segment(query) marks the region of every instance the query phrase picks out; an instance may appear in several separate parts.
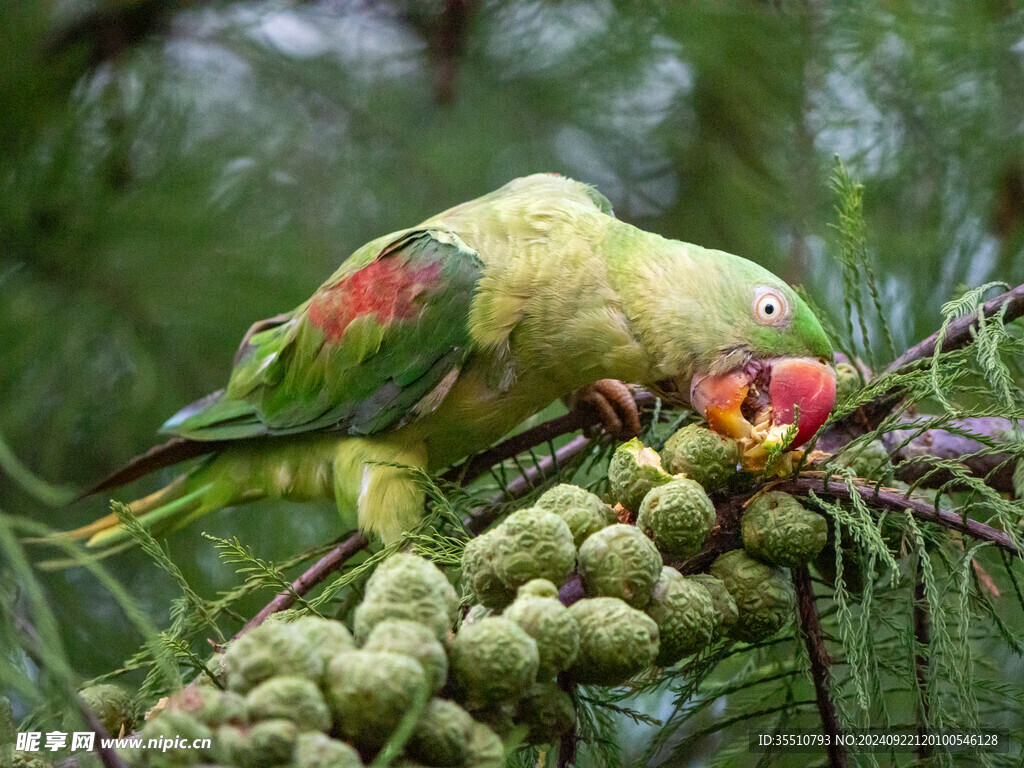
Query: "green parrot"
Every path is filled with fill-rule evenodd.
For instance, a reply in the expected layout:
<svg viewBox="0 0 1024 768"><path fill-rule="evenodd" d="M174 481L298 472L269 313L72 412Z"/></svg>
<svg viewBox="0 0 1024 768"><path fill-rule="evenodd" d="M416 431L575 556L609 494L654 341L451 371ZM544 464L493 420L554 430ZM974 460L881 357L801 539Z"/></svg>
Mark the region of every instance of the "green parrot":
<svg viewBox="0 0 1024 768"><path fill-rule="evenodd" d="M131 503L130 509L153 533L166 533L216 509L272 496L300 501L334 499L341 515L387 543L418 523L424 508L424 490L409 467L431 473L486 447L551 402L606 378L645 385L673 402L694 405L718 431L748 440L767 421L772 429L798 421L795 446L806 440L827 418L836 395L829 340L808 306L781 279L744 258L660 237L615 219L608 200L591 187L556 174L538 174L511 181L497 191L447 210L410 229L385 235L359 248L299 308L254 324L241 341L226 387L182 409L161 427L172 438L92 488L96 493L189 458L206 457L163 489ZM111 547L128 539L114 515L69 533L93 546Z"/></svg>

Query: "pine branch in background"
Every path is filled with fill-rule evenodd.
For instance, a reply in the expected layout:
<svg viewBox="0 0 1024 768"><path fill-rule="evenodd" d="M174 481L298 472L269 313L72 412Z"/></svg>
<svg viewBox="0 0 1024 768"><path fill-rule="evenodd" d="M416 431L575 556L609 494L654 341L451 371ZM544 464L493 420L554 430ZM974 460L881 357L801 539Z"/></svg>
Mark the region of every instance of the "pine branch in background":
<svg viewBox="0 0 1024 768"><path fill-rule="evenodd" d="M220 629L210 614L206 601L193 590L178 567L171 559L164 548L139 521L127 506L118 502L112 502L111 509L117 516L120 523L130 536L155 564L170 576L189 605L208 627L221 641L224 639Z"/></svg>
<svg viewBox="0 0 1024 768"><path fill-rule="evenodd" d="M254 583L266 588L277 590L286 590L296 602L315 615L321 615L297 593L292 590L289 582L275 566L256 556L251 548L241 543L236 536L226 540L203 532L203 537L213 542L221 558L226 564L243 566L235 569L236 573L243 574L247 583Z"/></svg>

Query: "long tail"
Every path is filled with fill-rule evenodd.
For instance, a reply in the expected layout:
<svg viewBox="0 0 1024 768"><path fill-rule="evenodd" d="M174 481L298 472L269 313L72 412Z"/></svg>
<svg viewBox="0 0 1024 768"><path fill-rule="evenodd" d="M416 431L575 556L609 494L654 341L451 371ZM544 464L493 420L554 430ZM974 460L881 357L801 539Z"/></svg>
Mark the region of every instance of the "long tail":
<svg viewBox="0 0 1024 768"><path fill-rule="evenodd" d="M130 512L145 529L155 536L165 536L203 515L227 506L235 506L268 497L283 498L300 501L333 497L332 462L337 445L337 437L316 441L293 439L249 444L237 442L224 447L160 490L127 505ZM116 514L109 514L88 525L59 535L66 539L85 540L87 547L101 549L106 553L131 544L133 539ZM196 448L189 443L178 448L173 441L147 457L141 457L111 477L121 479L134 476L144 466L167 465L181 451L188 453L212 445L204 442ZM102 490L109 487L104 480L95 490Z"/></svg>
<svg viewBox="0 0 1024 768"><path fill-rule="evenodd" d="M154 535L166 535L186 525L194 519L221 507L237 502L234 488L228 485L223 474L213 469L216 457L212 457L189 472L178 477L162 489L128 504L128 508L141 525ZM123 544L130 543L130 534L124 527L116 514L111 513L87 525L59 535L75 540L85 540L87 547L113 551Z"/></svg>
<svg viewBox="0 0 1024 768"><path fill-rule="evenodd" d="M226 446L227 441L199 441L178 437L152 448L145 453L135 457L111 474L76 495L75 501L103 491L117 488L153 472L187 460L220 451Z"/></svg>

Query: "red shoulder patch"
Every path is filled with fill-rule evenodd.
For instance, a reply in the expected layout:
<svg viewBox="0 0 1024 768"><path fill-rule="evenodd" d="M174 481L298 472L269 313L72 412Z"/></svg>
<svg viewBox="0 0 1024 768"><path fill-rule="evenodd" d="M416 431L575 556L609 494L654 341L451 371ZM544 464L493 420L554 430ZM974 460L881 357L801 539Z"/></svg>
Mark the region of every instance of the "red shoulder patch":
<svg viewBox="0 0 1024 768"><path fill-rule="evenodd" d="M414 269L396 259L381 258L335 284L317 292L312 299L309 308L309 319L314 326L324 331L328 341L334 342L339 340L350 323L358 317L374 314L379 322L383 323L396 319L410 318L416 311L416 299L430 285L436 282L442 266L439 261Z"/></svg>

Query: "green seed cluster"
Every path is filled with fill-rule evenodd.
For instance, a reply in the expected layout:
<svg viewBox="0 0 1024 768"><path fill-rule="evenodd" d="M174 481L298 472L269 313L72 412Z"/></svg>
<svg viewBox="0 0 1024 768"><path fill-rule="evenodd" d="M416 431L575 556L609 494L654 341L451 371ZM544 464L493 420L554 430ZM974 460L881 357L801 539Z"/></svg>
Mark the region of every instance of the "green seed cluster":
<svg viewBox="0 0 1024 768"><path fill-rule="evenodd" d="M730 637L749 642L757 642L773 635L789 622L795 607L795 595L787 573L783 570L766 565L752 558L743 550L734 550L716 558L710 569L710 574L721 581L736 604L738 619L730 631Z"/></svg>
<svg viewBox="0 0 1024 768"><path fill-rule="evenodd" d="M496 609L501 608L511 602L520 586L534 579L542 579L561 584L573 568L576 555L574 534L562 515L537 507L519 510L510 515L498 526L468 543L463 560L463 574L481 605Z"/></svg>
<svg viewBox="0 0 1024 768"><path fill-rule="evenodd" d="M709 491L719 490L727 486L731 478L735 475L740 459L740 453L736 441L697 425L689 425L679 430L668 439L661 453L662 462L667 471L673 474L681 474L698 483Z"/></svg>
<svg viewBox="0 0 1024 768"><path fill-rule="evenodd" d="M161 736L211 740L209 749L126 750L125 759L133 766L236 766L240 768L356 768L370 764L385 745L400 736L402 753L391 765L449 768L500 768L506 764L503 740L469 707L496 701L518 701L533 693L539 661L536 642L514 623L502 618L486 618L453 633L460 614L457 592L442 571L425 559L405 553L393 555L376 569L366 585L364 598L353 614L354 637L342 622L316 617L274 617L232 642L220 658L217 686L208 678L171 696L149 717L140 734L144 740ZM547 704L544 717L553 721L560 711L555 704ZM487 676L501 673L503 688Z"/></svg>
<svg viewBox="0 0 1024 768"><path fill-rule="evenodd" d="M117 684L99 684L82 689L79 694L83 701L98 717L109 735L115 738L132 732L138 717L136 706L130 694Z"/></svg>
<svg viewBox="0 0 1024 768"><path fill-rule="evenodd" d="M744 549L754 558L769 565L784 567L796 567L804 565L813 560L824 547L828 538L828 527L824 516L805 508L794 496L776 491L771 491L757 495L749 502L741 521L741 530Z"/></svg>
<svg viewBox="0 0 1024 768"><path fill-rule="evenodd" d="M736 444L693 425L673 434L661 456L635 439L617 449L609 467L609 500L572 485L560 484L466 545L461 563L461 584L473 601L467 608L444 573L424 558L400 552L381 563L366 583L363 601L352 612L351 633L343 622L315 617L273 618L240 637L210 664L220 684L200 683L171 696L143 727L142 737L210 738L209 750L142 750L128 756L130 764L150 767L202 765L248 768L345 768L371 764L384 747L401 748L392 765L449 768L498 768L505 765L505 745L552 744L573 728L576 718L575 685L620 685L649 668L673 665L724 637L754 642L781 630L793 614L794 598L786 568L802 565L816 558L829 536L826 520L786 494L767 491L752 498L742 518L743 548L717 558L706 573L686 577L662 561L678 562L699 553L716 527L716 510L707 492L717 493L737 481ZM100 690L94 707L115 730L132 727L113 692Z"/></svg>
<svg viewBox="0 0 1024 768"><path fill-rule="evenodd" d="M469 643L493 646L496 650L477 648L455 672L463 703L502 733L516 724L529 724L530 739L551 738L567 709L565 691L555 686L555 677L564 684L619 685L652 666L669 666L734 632L739 620L738 605L722 580L707 573L688 578L663 564L662 555L678 560L695 555L704 546L716 522L715 509L704 484L717 491L728 486L737 471L738 453L736 443L692 425L675 433L661 456L636 438L618 447L609 466L610 505L586 490L564 483L546 492L533 505L466 545L462 575L476 602L467 612L461 633ZM518 643L506 625L509 621L525 631L537 644L536 682L530 694L520 690L525 676L499 664L517 653ZM568 610L559 601L559 587L565 586L574 562L578 581L567 589ZM514 711L508 704L510 686L520 703ZM534 722L523 720L526 711L534 713ZM523 701L537 699L534 706L524 706ZM619 522L636 518L636 525ZM564 530L551 517L565 522Z"/></svg>
<svg viewBox="0 0 1024 768"><path fill-rule="evenodd" d="M629 601L655 620L661 633L655 663L667 666L723 637L755 642L776 633L791 619L796 602L786 568L802 566L818 558L829 536L826 518L802 506L797 499L785 493L769 492L755 496L744 511L741 528L744 549L726 553L714 562L707 573L684 578L675 570L636 556L627 547L620 547L621 554L609 555L590 538L580 547L579 568L588 597L594 590ZM734 486L740 479L737 443L702 427L689 424L670 437L659 455L635 439L618 447L608 473L612 499L621 508L636 512L636 527L663 555L686 560L702 550L716 524L715 508L708 495ZM613 529L604 529L599 535L611 539ZM604 582L590 571L600 572Z"/></svg>

